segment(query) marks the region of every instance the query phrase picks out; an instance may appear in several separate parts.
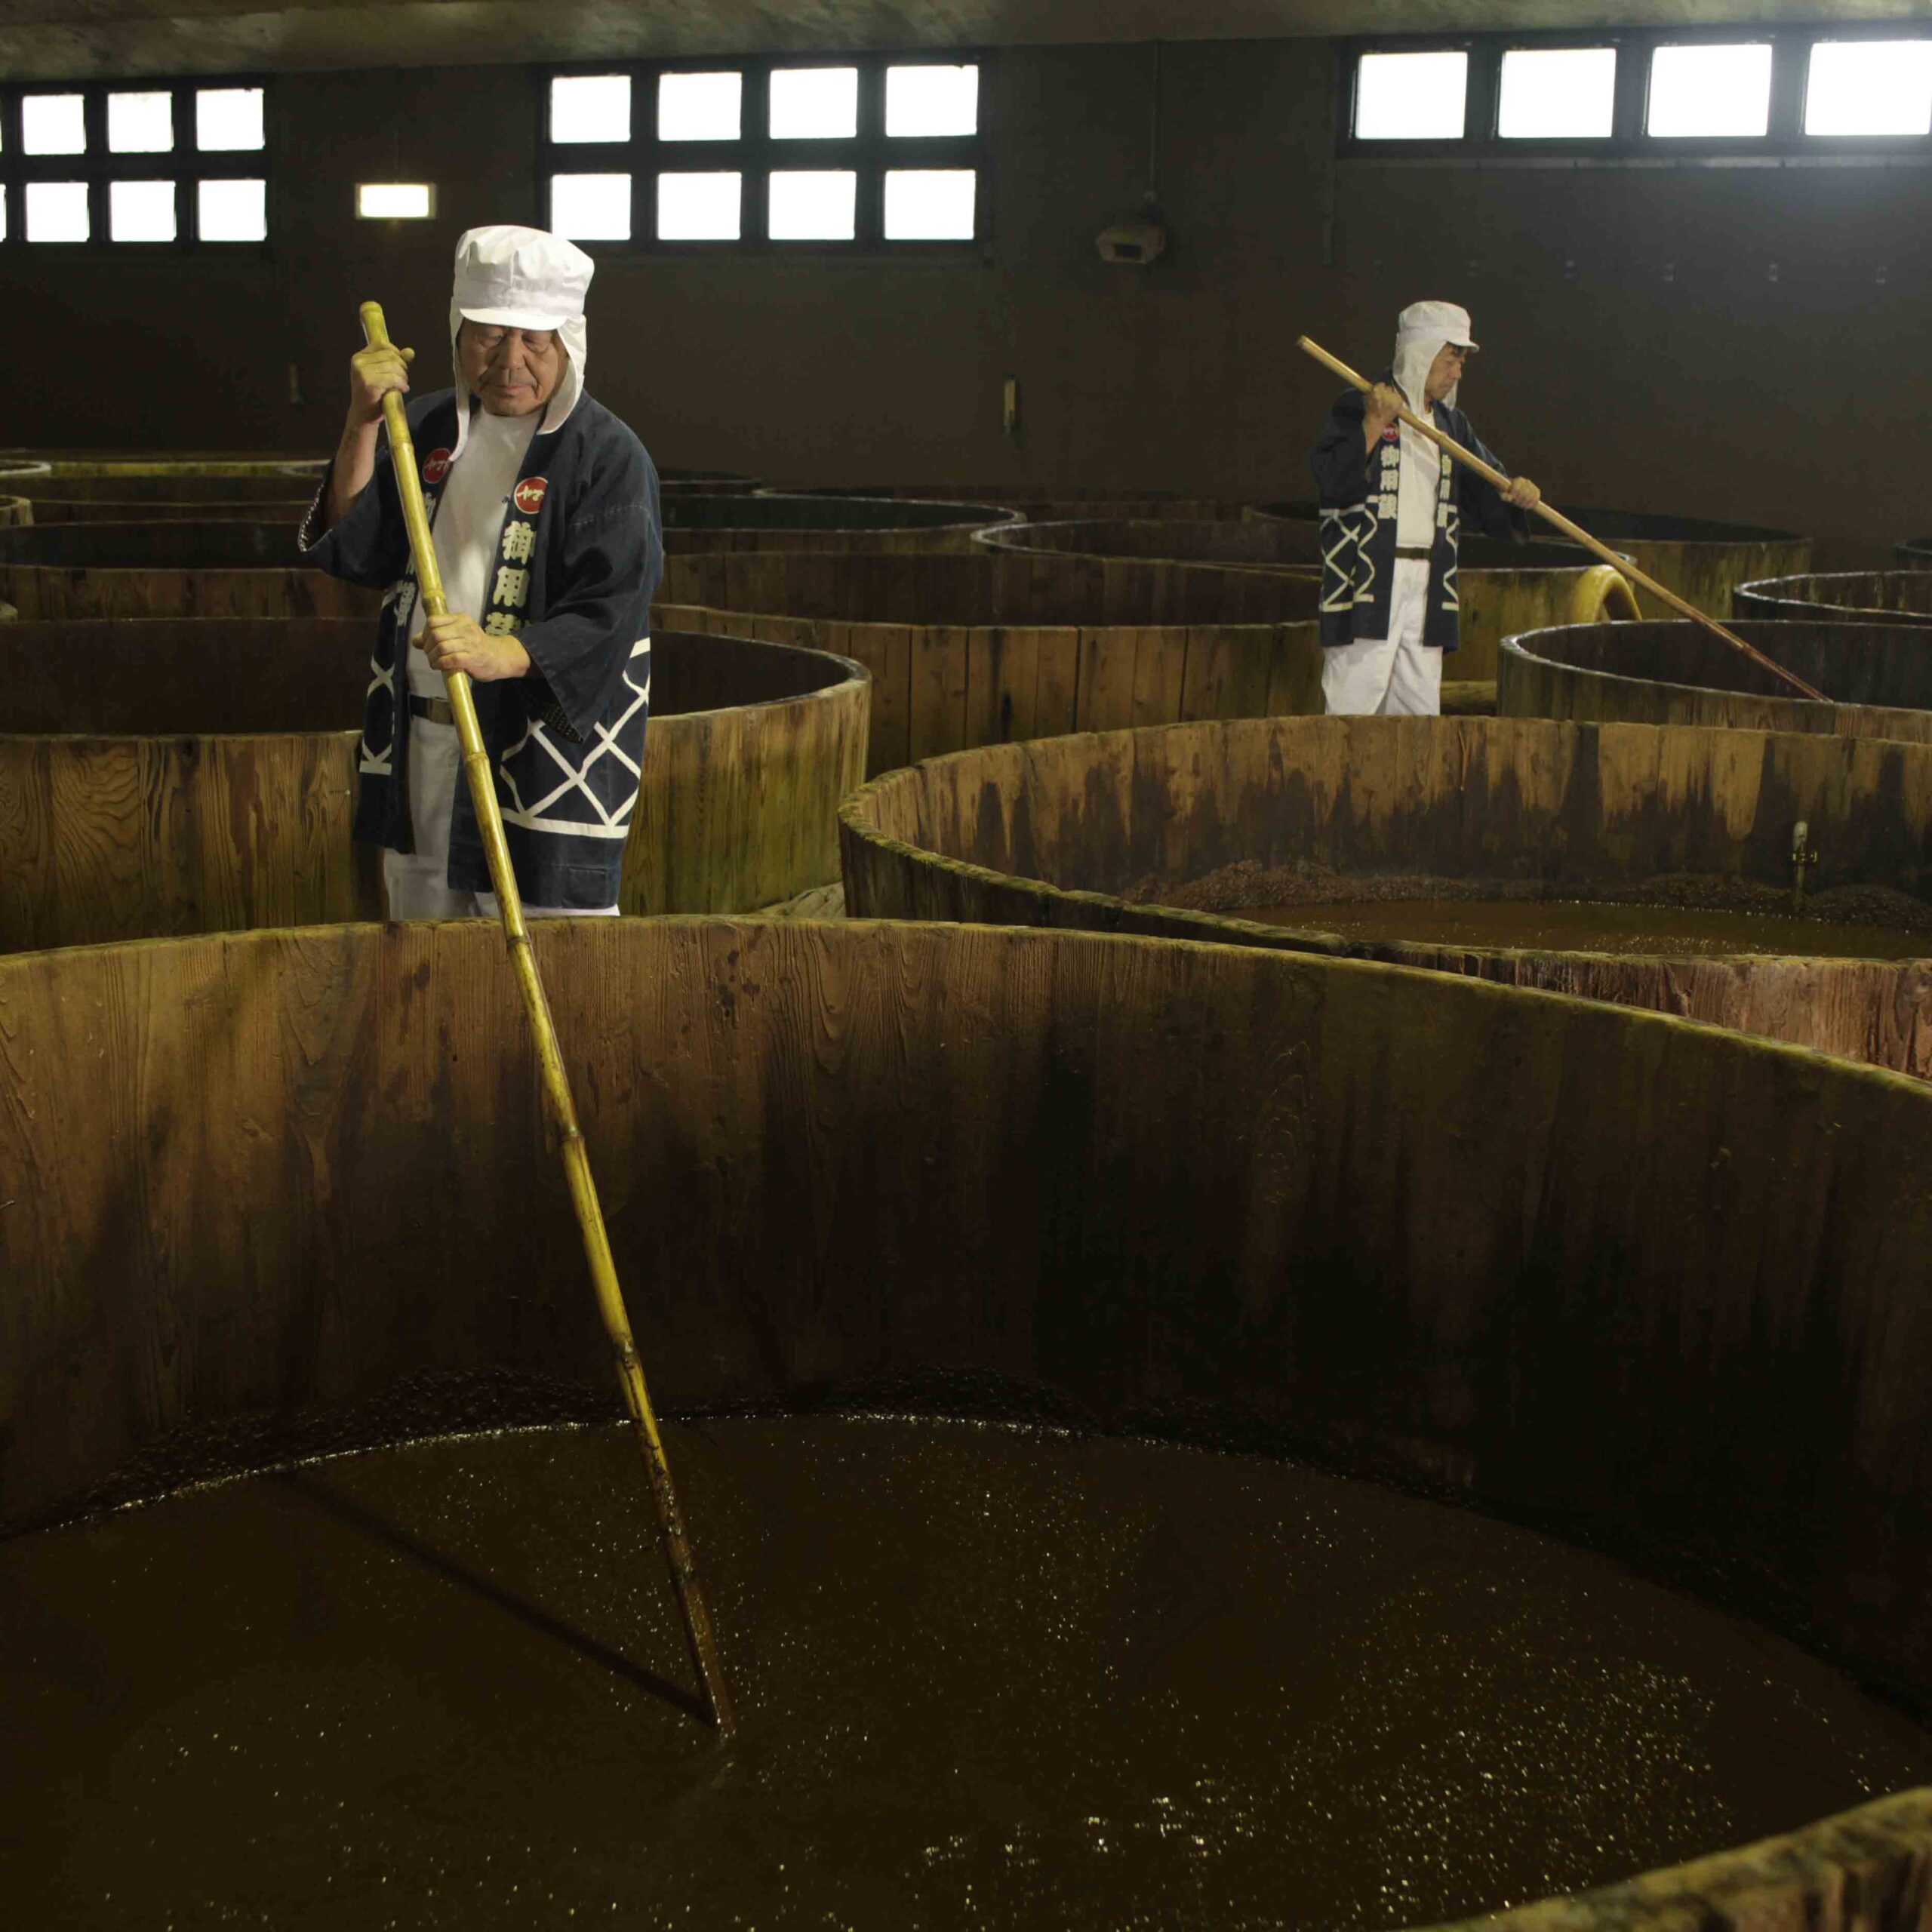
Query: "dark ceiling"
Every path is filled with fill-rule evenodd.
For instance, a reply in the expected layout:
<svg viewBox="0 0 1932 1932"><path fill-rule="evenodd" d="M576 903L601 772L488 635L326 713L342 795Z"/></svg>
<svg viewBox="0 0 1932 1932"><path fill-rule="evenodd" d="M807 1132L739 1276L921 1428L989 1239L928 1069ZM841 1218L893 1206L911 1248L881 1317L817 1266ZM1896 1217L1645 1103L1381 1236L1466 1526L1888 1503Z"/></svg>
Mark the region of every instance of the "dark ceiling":
<svg viewBox="0 0 1932 1932"><path fill-rule="evenodd" d="M306 5L262 5L262 0L0 0L0 76L20 78L477 63L715 52L835 51L1481 30L1767 23L1924 17L1932 0L312 0Z"/></svg>

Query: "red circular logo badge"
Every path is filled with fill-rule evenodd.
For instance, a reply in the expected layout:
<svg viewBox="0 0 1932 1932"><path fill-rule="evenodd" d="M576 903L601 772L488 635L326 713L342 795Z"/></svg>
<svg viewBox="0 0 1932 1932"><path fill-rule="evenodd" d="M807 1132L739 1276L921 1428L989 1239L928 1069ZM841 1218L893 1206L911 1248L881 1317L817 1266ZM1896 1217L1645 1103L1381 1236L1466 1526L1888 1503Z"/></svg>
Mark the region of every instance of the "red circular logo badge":
<svg viewBox="0 0 1932 1932"><path fill-rule="evenodd" d="M517 509L527 515L534 515L541 507L547 491L547 478L541 475L524 479L517 484L512 498Z"/></svg>
<svg viewBox="0 0 1932 1932"><path fill-rule="evenodd" d="M421 473L423 481L433 485L442 481L450 466L451 452L445 448L438 448L432 451L422 464Z"/></svg>

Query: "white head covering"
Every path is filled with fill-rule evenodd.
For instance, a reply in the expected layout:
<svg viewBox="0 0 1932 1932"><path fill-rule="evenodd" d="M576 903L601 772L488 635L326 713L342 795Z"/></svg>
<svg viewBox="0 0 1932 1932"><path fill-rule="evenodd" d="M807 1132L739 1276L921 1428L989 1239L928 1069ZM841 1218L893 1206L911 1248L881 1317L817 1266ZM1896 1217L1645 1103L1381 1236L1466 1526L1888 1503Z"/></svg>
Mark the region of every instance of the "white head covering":
<svg viewBox="0 0 1932 1932"><path fill-rule="evenodd" d="M1416 414L1425 411L1426 380L1435 358L1444 344L1453 344L1473 351L1478 348L1471 335L1471 318L1466 309L1444 301L1425 300L1411 304L1399 315L1394 362L1394 377ZM1453 408L1455 404L1457 389L1454 386L1441 400Z"/></svg>
<svg viewBox="0 0 1932 1932"><path fill-rule="evenodd" d="M459 407L453 461L463 450L471 410L457 342L461 322L556 332L565 352L566 366L537 433L549 434L566 420L583 391L588 350L584 300L595 267L592 258L569 241L545 231L507 223L467 230L457 242L450 318L451 342Z"/></svg>

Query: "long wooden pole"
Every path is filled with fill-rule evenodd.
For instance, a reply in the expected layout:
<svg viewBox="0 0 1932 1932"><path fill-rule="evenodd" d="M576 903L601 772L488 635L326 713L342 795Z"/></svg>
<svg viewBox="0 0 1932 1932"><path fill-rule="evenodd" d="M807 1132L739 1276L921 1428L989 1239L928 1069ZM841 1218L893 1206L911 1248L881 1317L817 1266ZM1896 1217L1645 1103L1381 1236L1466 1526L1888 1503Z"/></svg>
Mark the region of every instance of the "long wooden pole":
<svg viewBox="0 0 1932 1932"><path fill-rule="evenodd" d="M552 1019L539 974L503 827L491 761L483 743L468 674L458 670L444 674L508 949L537 1045L543 1084L561 1134L565 1171L600 1312L614 1354L625 1401L648 1469L665 1553L678 1596L694 1666L716 1728L728 1737L733 1721L721 1657L631 1330ZM402 398L393 391L383 398L391 452L426 616L446 615L447 605ZM365 340L371 347L390 346L381 307L369 301L359 311Z"/></svg>
<svg viewBox="0 0 1932 1932"><path fill-rule="evenodd" d="M1535 513L1681 616L1689 618L1813 700L1828 703L1823 694L1774 660L1633 565L1546 503L1538 503ZM1513 481L1432 424L1403 408L1398 411L1401 420L1500 489L1507 491ZM1304 335L1297 346L1361 392L1367 393L1374 386L1368 380Z"/></svg>

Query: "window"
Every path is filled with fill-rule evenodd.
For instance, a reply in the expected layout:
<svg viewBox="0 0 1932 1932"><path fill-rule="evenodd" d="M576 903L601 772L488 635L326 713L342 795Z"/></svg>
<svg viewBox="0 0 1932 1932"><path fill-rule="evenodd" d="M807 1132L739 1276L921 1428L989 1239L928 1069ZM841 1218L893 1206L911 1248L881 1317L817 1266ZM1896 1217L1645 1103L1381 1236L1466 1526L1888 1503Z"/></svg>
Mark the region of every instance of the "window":
<svg viewBox="0 0 1932 1932"><path fill-rule="evenodd" d="M1804 132L1812 137L1921 137L1932 132L1932 39L1818 42L1810 48L1805 98Z"/></svg>
<svg viewBox="0 0 1932 1932"><path fill-rule="evenodd" d="M863 57L823 60L792 57L647 63L549 76L541 158L549 226L577 241L675 248L882 252L971 245L983 233L982 62Z"/></svg>
<svg viewBox="0 0 1932 1932"><path fill-rule="evenodd" d="M171 180L116 180L109 183L109 235L114 242L172 242L177 238L177 227L176 184Z"/></svg>
<svg viewBox="0 0 1932 1932"><path fill-rule="evenodd" d="M1343 158L1385 167L1463 164L1532 168L1661 165L1891 165L1894 157L1932 158L1932 32L1877 26L1690 31L1604 29L1588 35L1476 35L1459 44L1371 41L1357 44L1340 66L1336 97L1338 152Z"/></svg>
<svg viewBox="0 0 1932 1932"><path fill-rule="evenodd" d="M1652 137L1761 137L1768 131L1773 48L1768 43L1728 44L1659 45L1652 56L1645 131Z"/></svg>
<svg viewBox="0 0 1932 1932"><path fill-rule="evenodd" d="M1354 121L1355 137L1363 141L1460 138L1465 128L1469 55L1462 51L1364 54L1358 64Z"/></svg>
<svg viewBox="0 0 1932 1932"><path fill-rule="evenodd" d="M1581 48L1509 48L1502 54L1497 131L1503 139L1607 139L1614 131L1617 57L1614 47Z"/></svg>
<svg viewBox="0 0 1932 1932"><path fill-rule="evenodd" d="M269 125L265 88L232 81L205 84L192 81L107 85L0 86L0 243L164 246L259 245L268 237Z"/></svg>
<svg viewBox="0 0 1932 1932"><path fill-rule="evenodd" d="M555 176L552 183L552 222L555 232L582 239L629 239L632 231L631 177L618 174L574 174Z"/></svg>
<svg viewBox="0 0 1932 1932"><path fill-rule="evenodd" d="M772 140L851 140L858 131L858 69L854 67L774 69L770 76L769 131Z"/></svg>
<svg viewBox="0 0 1932 1932"><path fill-rule="evenodd" d="M560 144L629 141L631 134L632 91L630 78L626 74L558 78L551 84L549 107L549 139Z"/></svg>

